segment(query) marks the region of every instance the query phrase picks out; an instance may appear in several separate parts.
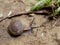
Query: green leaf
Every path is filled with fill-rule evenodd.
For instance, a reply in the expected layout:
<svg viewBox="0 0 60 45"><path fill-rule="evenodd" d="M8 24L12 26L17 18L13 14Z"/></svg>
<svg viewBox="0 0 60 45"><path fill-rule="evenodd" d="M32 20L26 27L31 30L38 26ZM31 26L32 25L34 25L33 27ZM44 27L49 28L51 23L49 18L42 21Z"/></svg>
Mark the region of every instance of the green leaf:
<svg viewBox="0 0 60 45"><path fill-rule="evenodd" d="M49 16L54 16L60 13L60 7L56 9L54 13Z"/></svg>
<svg viewBox="0 0 60 45"><path fill-rule="evenodd" d="M53 0L54 4L60 4L60 0Z"/></svg>
<svg viewBox="0 0 60 45"><path fill-rule="evenodd" d="M51 4L51 0L41 0L37 2L30 10L31 11L39 10L40 9L45 7Z"/></svg>

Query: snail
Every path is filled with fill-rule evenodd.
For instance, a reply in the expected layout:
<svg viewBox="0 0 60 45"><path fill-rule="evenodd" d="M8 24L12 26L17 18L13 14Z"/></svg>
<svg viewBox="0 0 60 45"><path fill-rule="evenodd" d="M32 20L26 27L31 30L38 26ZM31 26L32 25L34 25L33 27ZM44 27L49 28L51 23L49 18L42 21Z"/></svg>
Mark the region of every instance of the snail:
<svg viewBox="0 0 60 45"><path fill-rule="evenodd" d="M23 23L19 20L15 20L11 21L10 25L8 27L8 31L10 35L15 37L19 36L24 32L32 30L34 28L38 28L36 27L32 27L32 24L35 18L34 17L29 27L30 28L25 30Z"/></svg>
<svg viewBox="0 0 60 45"><path fill-rule="evenodd" d="M22 34L23 30L24 32L24 27L22 23L20 23L22 22L18 20L14 20L12 21L11 21L10 25L8 27L8 31L10 35L15 36L20 36L18 35Z"/></svg>

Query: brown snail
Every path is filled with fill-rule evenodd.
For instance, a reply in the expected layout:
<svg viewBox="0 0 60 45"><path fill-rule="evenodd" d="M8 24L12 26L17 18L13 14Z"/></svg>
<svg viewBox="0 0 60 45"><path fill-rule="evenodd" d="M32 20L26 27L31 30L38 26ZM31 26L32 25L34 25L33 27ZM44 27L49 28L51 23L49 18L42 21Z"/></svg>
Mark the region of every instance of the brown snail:
<svg viewBox="0 0 60 45"><path fill-rule="evenodd" d="M10 25L8 26L8 30L10 34L14 36L18 36L24 31L24 27L22 23L18 20L13 20L15 21L11 21Z"/></svg>
<svg viewBox="0 0 60 45"><path fill-rule="evenodd" d="M32 27L32 24L34 20L34 17L29 27L30 28L25 30L24 27L23 23L19 20L15 20L11 21L10 25L8 27L8 31L10 35L16 37L20 35L24 32L31 30L34 28L38 28L36 27Z"/></svg>

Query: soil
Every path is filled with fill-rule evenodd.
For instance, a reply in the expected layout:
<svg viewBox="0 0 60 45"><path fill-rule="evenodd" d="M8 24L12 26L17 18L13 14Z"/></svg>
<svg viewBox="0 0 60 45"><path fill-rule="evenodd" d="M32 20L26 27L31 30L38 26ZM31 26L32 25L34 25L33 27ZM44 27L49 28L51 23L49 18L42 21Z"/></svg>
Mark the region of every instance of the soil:
<svg viewBox="0 0 60 45"><path fill-rule="evenodd" d="M60 22L59 24L60 20L58 19L50 21L48 21L48 16L41 15L39 14L40 15L35 14L31 14L32 16L33 17L26 16L28 15L24 15L17 17L16 17L9 19L3 20L5 21L0 22L0 45L60 45ZM24 11L28 11L37 1L38 0L0 0L0 16L2 13L3 17L1 18L0 19L1 19L9 15L7 14L11 11L12 11L12 15L17 14ZM8 30L9 29L7 29L9 25L12 20L18 20L22 21L23 25L24 23L25 29L29 29L30 27L29 26L33 18L35 18L34 22L33 22L32 26L35 27L40 26L37 28L32 29L34 30L30 30L24 33L21 33L23 34L18 37L13 37L9 35Z"/></svg>

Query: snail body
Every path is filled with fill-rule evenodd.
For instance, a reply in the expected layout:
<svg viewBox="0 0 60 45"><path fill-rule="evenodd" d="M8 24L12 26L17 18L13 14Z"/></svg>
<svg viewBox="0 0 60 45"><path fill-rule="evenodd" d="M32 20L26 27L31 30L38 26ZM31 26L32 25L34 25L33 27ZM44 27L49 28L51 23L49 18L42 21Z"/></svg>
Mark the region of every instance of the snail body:
<svg viewBox="0 0 60 45"><path fill-rule="evenodd" d="M24 32L24 27L22 23L18 20L13 20L15 21L11 21L10 25L8 27L8 31L9 31L11 35L15 36L19 36L20 34Z"/></svg>

